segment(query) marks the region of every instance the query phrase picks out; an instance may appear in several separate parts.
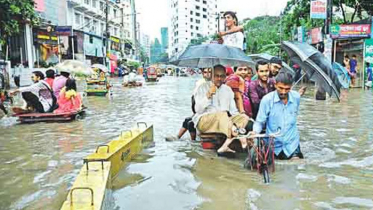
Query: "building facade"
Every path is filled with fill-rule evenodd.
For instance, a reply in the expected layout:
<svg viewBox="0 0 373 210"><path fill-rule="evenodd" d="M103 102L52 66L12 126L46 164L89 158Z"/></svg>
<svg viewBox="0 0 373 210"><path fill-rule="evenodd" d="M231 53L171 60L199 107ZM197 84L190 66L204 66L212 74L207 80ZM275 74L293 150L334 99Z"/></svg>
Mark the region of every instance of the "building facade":
<svg viewBox="0 0 373 210"><path fill-rule="evenodd" d="M217 17L217 13L218 9L217 0L169 0L169 12L170 16L169 27L169 51L170 57L177 56L184 51L189 44L191 39L195 39L200 37L212 35L216 33L218 28Z"/></svg>
<svg viewBox="0 0 373 210"><path fill-rule="evenodd" d="M151 43L149 35L143 34L141 36L140 42L141 46L144 50L146 55L150 58L150 53Z"/></svg>
<svg viewBox="0 0 373 210"><path fill-rule="evenodd" d="M161 30L161 37L162 51L163 53L168 52L169 39L168 32L168 28L166 27L162 27Z"/></svg>
<svg viewBox="0 0 373 210"><path fill-rule="evenodd" d="M20 33L10 38L9 56L5 59L11 60L12 66L22 62L26 68L45 67L67 59L75 59L92 63L104 63L104 61L115 61L119 59L134 59L136 54L134 44L134 35L133 31L134 27L134 0L57 0L35 0L35 13L39 16L40 24L33 27L26 23L20 28ZM108 3L108 28L106 28L106 3ZM106 30L110 31L108 41L106 39ZM108 55L108 59L105 59L105 55Z"/></svg>

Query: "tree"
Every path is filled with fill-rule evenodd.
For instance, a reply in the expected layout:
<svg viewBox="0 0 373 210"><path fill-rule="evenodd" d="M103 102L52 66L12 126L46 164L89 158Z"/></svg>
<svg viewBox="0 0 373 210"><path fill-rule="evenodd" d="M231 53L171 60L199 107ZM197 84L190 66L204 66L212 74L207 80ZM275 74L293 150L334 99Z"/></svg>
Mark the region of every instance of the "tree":
<svg viewBox="0 0 373 210"><path fill-rule="evenodd" d="M6 44L7 38L11 36L19 33L19 30L22 23L29 23L34 26L37 22L37 17L34 11L34 0L0 0L0 45Z"/></svg>
<svg viewBox="0 0 373 210"><path fill-rule="evenodd" d="M252 54L263 53L276 54L280 51L278 45L280 41L280 18L272 16L260 16L248 21L244 27L246 32L247 53Z"/></svg>

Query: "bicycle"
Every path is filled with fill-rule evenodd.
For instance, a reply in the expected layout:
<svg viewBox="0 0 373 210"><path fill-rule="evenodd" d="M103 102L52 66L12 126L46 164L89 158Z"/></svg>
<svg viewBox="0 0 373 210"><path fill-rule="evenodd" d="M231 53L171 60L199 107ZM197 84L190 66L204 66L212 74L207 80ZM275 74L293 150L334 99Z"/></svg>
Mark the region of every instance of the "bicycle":
<svg viewBox="0 0 373 210"><path fill-rule="evenodd" d="M256 138L256 141L254 141L254 145L250 148L249 145L247 148L248 152L248 156L244 162L244 168L252 170L256 169L259 174L263 174L264 183L270 183L269 170L273 172L275 171L274 154L274 139L280 136L280 129L276 133L270 134L255 134L255 135L250 132L245 135L239 135L234 139L240 139L244 138L248 139L252 139Z"/></svg>

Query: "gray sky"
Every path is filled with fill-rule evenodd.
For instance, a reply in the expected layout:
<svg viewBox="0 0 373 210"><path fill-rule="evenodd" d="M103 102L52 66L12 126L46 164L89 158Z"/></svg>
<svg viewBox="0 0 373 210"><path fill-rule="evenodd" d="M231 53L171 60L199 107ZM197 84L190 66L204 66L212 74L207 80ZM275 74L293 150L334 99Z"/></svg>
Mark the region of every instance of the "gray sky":
<svg viewBox="0 0 373 210"><path fill-rule="evenodd" d="M168 15L168 0L136 0L136 4L137 12L142 13L137 16L140 23L140 28L141 32L150 35L151 39L160 38L160 27L167 27L169 18ZM238 16L239 20L241 20L248 17L253 18L257 16L264 15L278 15L282 9L284 9L288 0L218 0L218 7L220 11L236 11Z"/></svg>

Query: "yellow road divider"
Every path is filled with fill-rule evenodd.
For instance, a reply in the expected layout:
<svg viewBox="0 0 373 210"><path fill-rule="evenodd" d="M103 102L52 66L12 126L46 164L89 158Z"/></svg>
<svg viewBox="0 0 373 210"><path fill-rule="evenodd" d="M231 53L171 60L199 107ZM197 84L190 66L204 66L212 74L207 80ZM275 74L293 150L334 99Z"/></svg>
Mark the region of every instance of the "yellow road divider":
<svg viewBox="0 0 373 210"><path fill-rule="evenodd" d="M84 210L89 209L96 210L104 208L106 193L111 190L111 180L116 177L122 168L131 160L133 156L137 154L145 147L149 146L153 141L153 126L148 126L144 122L137 123L137 128L121 133L118 139L113 140L107 144L99 145L93 154L89 155L83 159L84 164L71 189L68 194L67 198L60 210L75 210L80 209Z"/></svg>

